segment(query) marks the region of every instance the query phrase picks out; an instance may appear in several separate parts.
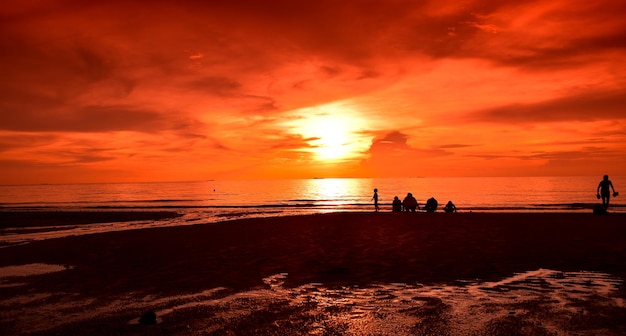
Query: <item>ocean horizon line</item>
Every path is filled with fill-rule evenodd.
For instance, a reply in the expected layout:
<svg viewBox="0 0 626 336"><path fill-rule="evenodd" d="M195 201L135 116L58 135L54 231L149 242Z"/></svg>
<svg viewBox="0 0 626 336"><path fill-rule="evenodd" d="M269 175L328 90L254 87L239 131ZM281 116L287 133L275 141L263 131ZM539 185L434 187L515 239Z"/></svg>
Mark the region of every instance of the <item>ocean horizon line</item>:
<svg viewBox="0 0 626 336"><path fill-rule="evenodd" d="M18 209L94 209L177 209L193 211L205 209L212 212L257 209L276 209L283 212L353 210L373 210L373 190L378 189L378 203L385 208L390 207L394 197L402 198L410 191L422 206L431 196L438 200L441 208L450 200L460 209L471 211L576 211L590 209L598 202L596 191L600 177L541 177L491 178L481 177L459 178L388 178L380 179L358 178L218 181L206 182L72 184L27 186L0 186L0 210ZM619 211L624 211L624 204L621 197L611 198L611 207ZM619 191L619 182L615 185ZM618 182L622 177L615 177Z"/></svg>
<svg viewBox="0 0 626 336"><path fill-rule="evenodd" d="M0 204L0 211L18 211L22 210L39 211L70 211L109 210L113 209L126 210L143 210L148 209L152 210L161 209L237 209L276 208L312 208L344 210L364 210L371 211L372 203L346 203L336 204L330 203L268 204L224 205L91 205L68 205L64 203L44 205L38 205L35 203L32 205L21 203L19 204ZM574 209L592 209L597 203L588 202L590 203L573 202L571 203L553 203L531 204L509 205L496 205L492 206L484 205L474 205L457 208L462 211L481 210L501 211L510 210ZM612 204L610 208L626 208L626 204ZM381 207L391 209L391 204L381 203ZM442 212L443 204L439 204L439 211ZM148 201L145 203L156 203L159 201Z"/></svg>
<svg viewBox="0 0 626 336"><path fill-rule="evenodd" d="M28 183L0 183L0 187L8 186L12 187L25 186L45 186L68 185L98 185L121 184L166 184L189 183L226 182L266 181L270 182L275 181L308 180L329 180L336 179L340 180L353 179L371 179L375 180L396 179L490 179L513 178L567 178L596 177L600 178L605 174L590 174L588 175L530 175L526 176L522 175L490 176L411 176L399 177L395 176L381 177L305 177L283 178L244 178L238 179L234 178L191 180L135 181L105 181L75 182L50 182ZM614 175L619 177L622 175Z"/></svg>

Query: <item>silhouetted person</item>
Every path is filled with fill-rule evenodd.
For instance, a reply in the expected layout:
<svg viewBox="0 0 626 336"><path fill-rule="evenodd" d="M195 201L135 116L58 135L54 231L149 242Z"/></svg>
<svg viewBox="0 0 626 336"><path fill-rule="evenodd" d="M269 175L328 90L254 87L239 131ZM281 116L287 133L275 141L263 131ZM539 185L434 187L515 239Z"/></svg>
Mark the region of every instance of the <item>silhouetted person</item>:
<svg viewBox="0 0 626 336"><path fill-rule="evenodd" d="M432 197L428 199L425 206L425 210L428 212L435 212L438 206L438 203L436 199Z"/></svg>
<svg viewBox="0 0 626 336"><path fill-rule="evenodd" d="M452 213L456 212L456 207L452 201L448 201L444 208L442 209L447 213Z"/></svg>
<svg viewBox="0 0 626 336"><path fill-rule="evenodd" d="M597 188L597 196L598 198L602 198L602 204L606 210L607 209L608 209L611 195L610 191L612 190L613 191L613 195L614 197L618 196L618 192L616 192L612 183L609 179L609 175L604 175L603 179L599 184Z"/></svg>
<svg viewBox="0 0 626 336"><path fill-rule="evenodd" d="M374 200L375 211L377 212L379 211L378 198L379 200L378 193L378 189L375 188L374 190L374 194L373 195L372 200Z"/></svg>
<svg viewBox="0 0 626 336"><path fill-rule="evenodd" d="M395 212L401 212L402 210L402 201L399 200L398 196L395 196L393 201L392 204L392 211Z"/></svg>
<svg viewBox="0 0 626 336"><path fill-rule="evenodd" d="M413 197L412 193L408 193L407 195L402 202L402 205L406 212L415 212L417 207L419 210L419 206L417 200Z"/></svg>

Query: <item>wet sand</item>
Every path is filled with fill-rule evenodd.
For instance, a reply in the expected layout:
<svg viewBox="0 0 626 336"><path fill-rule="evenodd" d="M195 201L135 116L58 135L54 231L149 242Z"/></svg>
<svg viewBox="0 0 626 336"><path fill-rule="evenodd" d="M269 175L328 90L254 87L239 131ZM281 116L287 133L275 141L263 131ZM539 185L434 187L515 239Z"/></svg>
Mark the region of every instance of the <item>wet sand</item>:
<svg viewBox="0 0 626 336"><path fill-rule="evenodd" d="M16 211L12 210L10 211L0 211L0 228L8 227L15 228L58 226L101 223L114 222L121 222L141 220L158 220L182 216L174 211Z"/></svg>
<svg viewBox="0 0 626 336"><path fill-rule="evenodd" d="M465 213L449 214L337 213L332 214L238 220L211 224L111 232L39 241L0 249L0 266L30 265L30 276L11 275L0 278L0 334L53 334L250 335L363 335L489 335L536 334L618 335L626 332L623 279L626 275L626 214L597 215L576 213ZM140 325L135 321L148 310L157 312L157 325Z"/></svg>

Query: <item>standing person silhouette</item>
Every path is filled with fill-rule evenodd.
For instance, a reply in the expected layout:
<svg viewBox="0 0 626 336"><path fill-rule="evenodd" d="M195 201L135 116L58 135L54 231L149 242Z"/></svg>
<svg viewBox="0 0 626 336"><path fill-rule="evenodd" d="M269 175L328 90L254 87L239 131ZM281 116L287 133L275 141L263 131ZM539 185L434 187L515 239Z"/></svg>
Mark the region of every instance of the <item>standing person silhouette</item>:
<svg viewBox="0 0 626 336"><path fill-rule="evenodd" d="M602 203L605 209L608 209L609 205L610 197L611 197L610 188L613 192L613 196L615 197L619 194L616 192L612 183L609 179L609 175L604 175L603 179L599 184L597 188L597 196L598 198L602 198Z"/></svg>
<svg viewBox="0 0 626 336"><path fill-rule="evenodd" d="M378 212L379 210L378 200L379 200L378 194L378 190L376 187L374 190L374 194L372 198L372 200L374 200L375 211Z"/></svg>

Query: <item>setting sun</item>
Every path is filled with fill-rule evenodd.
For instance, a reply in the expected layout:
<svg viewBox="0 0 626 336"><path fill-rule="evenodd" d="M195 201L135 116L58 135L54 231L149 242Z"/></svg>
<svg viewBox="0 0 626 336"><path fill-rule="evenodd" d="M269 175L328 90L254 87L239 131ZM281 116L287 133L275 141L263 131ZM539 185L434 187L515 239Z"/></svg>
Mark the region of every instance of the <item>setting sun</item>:
<svg viewBox="0 0 626 336"><path fill-rule="evenodd" d="M126 334L389 335L440 334L601 334L626 332L626 242L626 0L579 1L553 0L188 0L166 1L6 0L0 7L0 282L0 329L5 335L34 334L81 335Z"/></svg>
<svg viewBox="0 0 626 336"><path fill-rule="evenodd" d="M263 6L252 0L160 2L149 9L132 1L10 1L0 8L0 44L3 69L0 94L0 183L10 184L197 180L216 179L283 179L317 177L504 176L573 176L606 173L626 175L626 50L625 0L606 0L601 2L440 0L416 1L332 1L263 1Z"/></svg>
<svg viewBox="0 0 626 336"><path fill-rule="evenodd" d="M317 158L323 160L331 160L338 159L351 155L349 134L344 129L345 125L333 121L331 116L330 120L322 120L315 124L311 125L313 133L317 135L318 139L311 141Z"/></svg>
<svg viewBox="0 0 626 336"><path fill-rule="evenodd" d="M294 132L302 136L310 146L308 150L313 154L315 159L321 161L337 161L362 156L367 150L371 144L371 138L362 134L367 125L361 118L356 111L342 104L336 103L312 108L300 109L294 113L300 117L291 125Z"/></svg>

